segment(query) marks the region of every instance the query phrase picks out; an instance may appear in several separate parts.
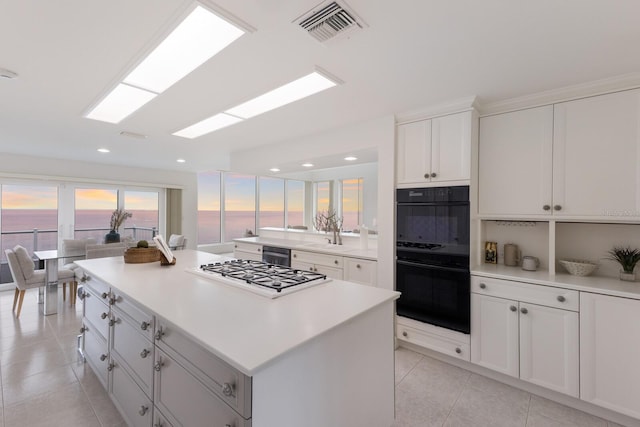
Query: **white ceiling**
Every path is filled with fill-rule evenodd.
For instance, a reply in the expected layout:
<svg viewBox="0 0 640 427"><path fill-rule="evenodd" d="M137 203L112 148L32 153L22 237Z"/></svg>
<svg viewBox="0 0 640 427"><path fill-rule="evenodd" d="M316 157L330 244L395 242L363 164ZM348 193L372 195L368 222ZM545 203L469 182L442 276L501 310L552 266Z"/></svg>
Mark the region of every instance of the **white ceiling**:
<svg viewBox="0 0 640 427"><path fill-rule="evenodd" d="M0 0L0 67L18 72L19 79L0 79L0 152L157 168L195 171L225 167L230 152L286 141L391 114L419 109L474 95L483 103L640 71L640 55L636 54L640 35L640 3L636 0L538 0L534 1L492 0L348 0L348 4L369 26L349 38L327 45L320 44L291 21L315 6L320 0L216 0L216 5L256 28L118 125L85 119L81 115L123 76L175 21L190 3L182 0L133 0L85 1ZM317 66L345 81L343 85L192 141L170 135L174 131L311 72ZM146 141L119 136L121 130L149 135ZM96 152L99 146L111 149L109 155ZM175 162L178 157L188 160L182 165Z"/></svg>

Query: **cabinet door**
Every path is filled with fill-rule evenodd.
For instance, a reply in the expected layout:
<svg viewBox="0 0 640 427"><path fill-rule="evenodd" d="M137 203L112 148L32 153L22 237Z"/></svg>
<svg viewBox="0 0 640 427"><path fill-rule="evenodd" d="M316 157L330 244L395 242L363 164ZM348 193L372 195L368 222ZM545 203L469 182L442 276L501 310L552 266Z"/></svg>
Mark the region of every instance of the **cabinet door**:
<svg viewBox="0 0 640 427"><path fill-rule="evenodd" d="M374 286L377 284L377 262L373 261L353 258L348 258L344 257L344 272L343 276L344 280Z"/></svg>
<svg viewBox="0 0 640 427"><path fill-rule="evenodd" d="M584 400L636 418L640 417L640 301L616 297L581 292L580 301L580 397Z"/></svg>
<svg viewBox="0 0 640 427"><path fill-rule="evenodd" d="M107 388L108 382L108 375L109 357L108 344L94 326L89 322L85 322L83 327L84 331L84 354L87 362L90 365L105 388Z"/></svg>
<svg viewBox="0 0 640 427"><path fill-rule="evenodd" d="M471 294L471 362L502 373L516 377L519 377L518 312L518 305L516 301L475 294Z"/></svg>
<svg viewBox="0 0 640 427"><path fill-rule="evenodd" d="M552 211L544 209L546 205L550 209L552 202L552 163L553 131L553 106L545 106L525 110L481 118L480 123L479 152L479 214L484 215L548 215Z"/></svg>
<svg viewBox="0 0 640 427"><path fill-rule="evenodd" d="M119 410L129 427L151 427L153 415L153 406L152 402L138 386L121 365L118 359L112 357L111 371L110 394L114 403Z"/></svg>
<svg viewBox="0 0 640 427"><path fill-rule="evenodd" d="M431 164L432 182L463 180L470 180L471 124L471 111L432 119L432 148L431 152L432 158Z"/></svg>
<svg viewBox="0 0 640 427"><path fill-rule="evenodd" d="M261 261L262 261L262 254L260 253L254 252L250 252L235 250L234 253L234 257L238 259L248 260Z"/></svg>
<svg viewBox="0 0 640 427"><path fill-rule="evenodd" d="M579 355L578 348L579 324L578 313L570 311L519 302L520 316L519 320L520 336L520 378L543 387L578 397L579 391Z"/></svg>
<svg viewBox="0 0 640 427"><path fill-rule="evenodd" d="M632 90L555 104L554 117L553 190L554 215L561 215L610 217L640 217L639 197L640 183L640 91Z"/></svg>
<svg viewBox="0 0 640 427"><path fill-rule="evenodd" d="M426 120L399 125L397 129L397 180L398 184L407 183L424 183L430 181L431 167L431 120Z"/></svg>
<svg viewBox="0 0 640 427"><path fill-rule="evenodd" d="M322 265L314 265L314 271L321 274L325 275L329 278L340 280L344 279L343 278L343 270L340 268L335 268L329 267Z"/></svg>

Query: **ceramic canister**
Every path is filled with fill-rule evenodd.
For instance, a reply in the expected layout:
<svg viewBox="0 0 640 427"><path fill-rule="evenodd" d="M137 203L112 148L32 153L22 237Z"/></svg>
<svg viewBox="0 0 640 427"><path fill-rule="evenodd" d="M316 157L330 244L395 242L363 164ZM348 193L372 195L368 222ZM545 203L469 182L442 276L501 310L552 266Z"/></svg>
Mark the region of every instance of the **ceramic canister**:
<svg viewBox="0 0 640 427"><path fill-rule="evenodd" d="M515 266L519 265L520 261L520 252L518 246L515 244L504 244L504 266Z"/></svg>

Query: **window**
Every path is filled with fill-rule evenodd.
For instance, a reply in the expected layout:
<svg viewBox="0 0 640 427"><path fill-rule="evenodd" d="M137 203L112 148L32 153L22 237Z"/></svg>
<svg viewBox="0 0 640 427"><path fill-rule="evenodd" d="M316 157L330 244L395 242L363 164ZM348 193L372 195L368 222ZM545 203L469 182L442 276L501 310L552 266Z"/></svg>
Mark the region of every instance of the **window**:
<svg viewBox="0 0 640 427"><path fill-rule="evenodd" d="M316 213L328 211L332 206L331 199L331 184L328 180L323 182L318 182L314 183L315 189L315 199Z"/></svg>
<svg viewBox="0 0 640 427"><path fill-rule="evenodd" d="M362 216L363 208L363 181L362 177L357 179L348 179L342 180L342 205L343 230L347 231L351 231L359 227L363 220Z"/></svg>
<svg viewBox="0 0 640 427"><path fill-rule="evenodd" d="M4 250L20 245L25 247L29 253L39 250L57 249L58 229L58 196L57 187L24 185L1 185L1 215L0 219L1 229L1 242L2 256L4 260Z"/></svg>
<svg viewBox="0 0 640 427"><path fill-rule="evenodd" d="M74 239L95 238L99 242L103 240L105 235L109 230L111 214L118 206L118 191L113 189L93 189L79 188L75 190L75 218Z"/></svg>
<svg viewBox="0 0 640 427"><path fill-rule="evenodd" d="M134 240L151 240L157 232L159 223L159 197L158 192L144 191L124 191L124 207L126 211L132 213L132 217L126 221L121 233L126 230L126 236L131 235Z"/></svg>
<svg viewBox="0 0 640 427"><path fill-rule="evenodd" d="M224 240L229 241L243 236L248 229L256 234L256 180L255 176L230 173L226 173L224 179Z"/></svg>
<svg viewBox="0 0 640 427"><path fill-rule="evenodd" d="M287 226L297 226L304 225L304 205L305 185L304 181L287 180Z"/></svg>
<svg viewBox="0 0 640 427"><path fill-rule="evenodd" d="M283 179L268 177L259 177L259 227L274 227L283 228L285 220L285 182Z"/></svg>
<svg viewBox="0 0 640 427"><path fill-rule="evenodd" d="M198 244L209 244L221 242L221 211L220 207L221 193L221 172L207 172L198 174Z"/></svg>

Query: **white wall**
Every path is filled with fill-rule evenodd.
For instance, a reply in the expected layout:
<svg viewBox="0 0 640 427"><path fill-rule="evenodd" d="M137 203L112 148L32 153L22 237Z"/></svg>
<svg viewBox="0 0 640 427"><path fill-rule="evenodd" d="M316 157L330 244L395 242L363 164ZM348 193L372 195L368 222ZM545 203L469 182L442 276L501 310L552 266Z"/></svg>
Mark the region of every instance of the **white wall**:
<svg viewBox="0 0 640 427"><path fill-rule="evenodd" d="M36 182L48 181L63 184L67 182L78 182L106 184L110 183L124 185L160 188L178 188L182 190L182 232L188 239L188 245L191 249L196 247L197 237L197 175L192 173L153 169L149 169L65 160L54 160L36 157L1 153L0 158L0 179L7 180L13 179L32 180Z"/></svg>

